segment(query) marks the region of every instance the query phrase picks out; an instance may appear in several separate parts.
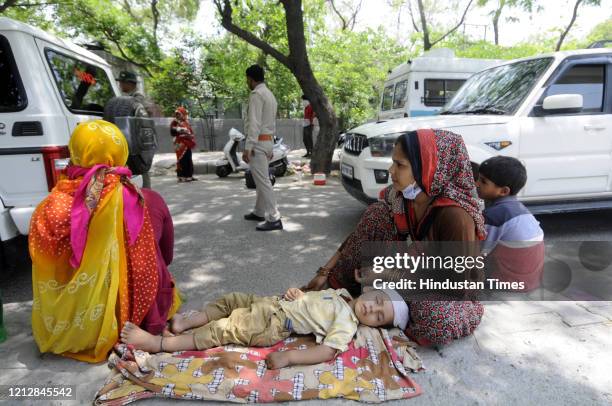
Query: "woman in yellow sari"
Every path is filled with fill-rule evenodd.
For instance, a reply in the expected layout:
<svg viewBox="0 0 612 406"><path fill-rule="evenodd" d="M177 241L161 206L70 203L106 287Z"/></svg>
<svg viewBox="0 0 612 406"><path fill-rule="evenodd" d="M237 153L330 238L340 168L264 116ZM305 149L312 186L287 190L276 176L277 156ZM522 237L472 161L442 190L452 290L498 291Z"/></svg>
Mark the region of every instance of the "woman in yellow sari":
<svg viewBox="0 0 612 406"><path fill-rule="evenodd" d="M129 181L131 172L125 167L128 155L127 140L116 126L103 120L96 120L79 124L73 133L69 145L71 164L67 169L67 176L63 177L49 195L35 210L31 223L29 238L29 248L32 259L33 291L32 324L34 337L41 352L50 352L89 362L99 362L105 359L118 339L120 329L127 320L146 328L145 320L152 317L147 313L154 311L156 317L162 314L167 321L181 304L176 291L170 304L166 299L163 310L156 301L158 291L168 286L161 286L156 253L156 242L149 212L139 189Z"/></svg>

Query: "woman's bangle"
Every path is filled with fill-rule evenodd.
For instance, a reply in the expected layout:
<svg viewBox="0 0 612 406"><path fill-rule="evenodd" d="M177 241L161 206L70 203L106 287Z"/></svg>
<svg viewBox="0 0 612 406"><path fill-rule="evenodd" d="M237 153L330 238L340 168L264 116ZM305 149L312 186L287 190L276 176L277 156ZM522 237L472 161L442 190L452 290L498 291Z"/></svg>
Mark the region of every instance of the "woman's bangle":
<svg viewBox="0 0 612 406"><path fill-rule="evenodd" d="M319 268L316 273L319 276L323 276L328 277L332 270L329 268L323 266Z"/></svg>

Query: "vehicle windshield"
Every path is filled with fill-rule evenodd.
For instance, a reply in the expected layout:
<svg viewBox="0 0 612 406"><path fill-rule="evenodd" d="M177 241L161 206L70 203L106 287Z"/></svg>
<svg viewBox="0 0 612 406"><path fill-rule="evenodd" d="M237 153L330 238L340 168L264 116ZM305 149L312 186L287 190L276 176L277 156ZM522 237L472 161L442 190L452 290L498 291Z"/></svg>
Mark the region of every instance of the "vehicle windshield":
<svg viewBox="0 0 612 406"><path fill-rule="evenodd" d="M538 58L514 63L489 69L476 74L469 79L459 90L453 99L448 103L440 114L496 114L505 115L514 114L522 102L529 93L535 84L552 62L553 58Z"/></svg>

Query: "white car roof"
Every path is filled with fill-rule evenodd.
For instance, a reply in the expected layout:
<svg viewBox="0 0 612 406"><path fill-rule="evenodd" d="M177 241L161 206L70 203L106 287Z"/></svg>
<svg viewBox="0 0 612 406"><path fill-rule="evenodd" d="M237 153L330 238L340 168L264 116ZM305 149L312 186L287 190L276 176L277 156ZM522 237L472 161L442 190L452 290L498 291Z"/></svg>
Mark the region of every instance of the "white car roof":
<svg viewBox="0 0 612 406"><path fill-rule="evenodd" d="M540 54L528 57L521 58L504 61L501 65L513 63L521 61L530 60L548 57L552 57L556 59L562 59L570 56L608 54L612 52L612 48L586 48L588 49L571 50L555 52Z"/></svg>
<svg viewBox="0 0 612 406"><path fill-rule="evenodd" d="M58 46L69 50L75 53L83 56L101 65L108 67L111 67L104 59L90 51L71 42L48 33L40 29L24 23L5 17L0 17L0 32L5 31L16 31L24 33L43 40Z"/></svg>
<svg viewBox="0 0 612 406"><path fill-rule="evenodd" d="M419 57L412 60L408 63L403 63L392 70L386 80L390 80L403 75L409 72L441 72L464 73L472 74L493 66L501 64L506 60L494 59L456 58L437 57Z"/></svg>

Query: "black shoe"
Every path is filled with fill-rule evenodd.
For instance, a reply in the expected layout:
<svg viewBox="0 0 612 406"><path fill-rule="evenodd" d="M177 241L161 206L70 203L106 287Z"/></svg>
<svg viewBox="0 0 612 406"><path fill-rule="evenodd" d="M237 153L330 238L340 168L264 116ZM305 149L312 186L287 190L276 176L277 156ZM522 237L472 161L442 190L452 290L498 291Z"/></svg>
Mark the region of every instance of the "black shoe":
<svg viewBox="0 0 612 406"><path fill-rule="evenodd" d="M309 153L307 153L302 157L307 158L311 157L311 154Z"/></svg>
<svg viewBox="0 0 612 406"><path fill-rule="evenodd" d="M246 220L255 221L265 221L265 219L266 218L255 215L252 211L251 213L244 215L244 219Z"/></svg>
<svg viewBox="0 0 612 406"><path fill-rule="evenodd" d="M256 230L259 231L263 231L282 230L283 228L282 222L279 218L279 220L273 222L267 221L263 223L256 226Z"/></svg>

